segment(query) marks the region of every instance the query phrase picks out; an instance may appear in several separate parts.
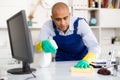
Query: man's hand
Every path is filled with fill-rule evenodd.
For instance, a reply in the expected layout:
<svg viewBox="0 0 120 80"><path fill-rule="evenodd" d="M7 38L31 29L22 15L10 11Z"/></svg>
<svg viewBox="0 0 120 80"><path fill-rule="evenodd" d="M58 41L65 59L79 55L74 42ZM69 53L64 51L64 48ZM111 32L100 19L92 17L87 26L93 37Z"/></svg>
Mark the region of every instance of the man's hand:
<svg viewBox="0 0 120 80"><path fill-rule="evenodd" d="M53 46L49 40L43 40L42 43L42 48L44 52L49 53L49 52L52 53L56 53L57 51L54 46Z"/></svg>
<svg viewBox="0 0 120 80"><path fill-rule="evenodd" d="M89 61L83 60L81 60L73 67L78 68L90 68L90 66L88 62Z"/></svg>

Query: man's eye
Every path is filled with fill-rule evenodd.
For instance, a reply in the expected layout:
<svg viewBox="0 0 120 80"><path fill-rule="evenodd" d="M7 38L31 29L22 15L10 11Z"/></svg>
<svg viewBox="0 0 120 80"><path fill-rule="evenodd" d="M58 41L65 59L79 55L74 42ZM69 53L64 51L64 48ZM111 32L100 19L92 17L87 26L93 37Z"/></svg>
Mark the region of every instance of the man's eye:
<svg viewBox="0 0 120 80"><path fill-rule="evenodd" d="M61 19L60 18L56 18L56 21L60 21Z"/></svg>
<svg viewBox="0 0 120 80"><path fill-rule="evenodd" d="M68 18L69 17L64 17L64 20L67 20Z"/></svg>

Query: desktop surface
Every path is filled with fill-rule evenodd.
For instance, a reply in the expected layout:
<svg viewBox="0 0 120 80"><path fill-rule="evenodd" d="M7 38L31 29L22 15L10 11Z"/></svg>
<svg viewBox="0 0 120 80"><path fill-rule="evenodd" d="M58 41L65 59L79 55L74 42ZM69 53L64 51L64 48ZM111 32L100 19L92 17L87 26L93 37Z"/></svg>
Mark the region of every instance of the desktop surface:
<svg viewBox="0 0 120 80"><path fill-rule="evenodd" d="M18 75L16 75L8 74L8 80L107 80L105 79L110 80L119 80L120 78L120 76L104 75L97 74L98 69L94 69L94 72L92 73L79 74L75 74L70 72L70 68L74 66L77 62L78 61L66 61L62 62L52 62L49 66L44 68L40 68L39 66L34 66L38 69L37 70L36 72L32 72L36 75L36 78L29 78L34 76L31 75L33 74ZM28 78L30 79L27 79Z"/></svg>

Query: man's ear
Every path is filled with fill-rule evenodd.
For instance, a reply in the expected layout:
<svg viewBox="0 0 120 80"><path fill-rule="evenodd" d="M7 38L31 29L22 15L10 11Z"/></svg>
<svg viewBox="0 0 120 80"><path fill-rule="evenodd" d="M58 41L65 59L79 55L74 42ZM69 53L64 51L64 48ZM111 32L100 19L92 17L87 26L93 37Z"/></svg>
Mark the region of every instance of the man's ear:
<svg viewBox="0 0 120 80"><path fill-rule="evenodd" d="M71 13L69 13L69 16L71 16Z"/></svg>
<svg viewBox="0 0 120 80"><path fill-rule="evenodd" d="M53 21L53 16L51 14L51 18Z"/></svg>

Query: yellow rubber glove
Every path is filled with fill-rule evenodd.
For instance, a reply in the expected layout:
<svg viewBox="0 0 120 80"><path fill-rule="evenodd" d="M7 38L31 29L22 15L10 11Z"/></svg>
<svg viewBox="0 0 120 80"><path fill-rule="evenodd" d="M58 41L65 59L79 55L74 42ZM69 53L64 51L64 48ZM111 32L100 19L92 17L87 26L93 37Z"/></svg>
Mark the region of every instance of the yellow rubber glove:
<svg viewBox="0 0 120 80"><path fill-rule="evenodd" d="M35 47L36 51L38 52L42 52L42 41L41 41L37 43Z"/></svg>
<svg viewBox="0 0 120 80"><path fill-rule="evenodd" d="M90 68L90 64L91 62L96 60L96 57L94 53L92 52L88 52L87 54L82 60L78 61L78 63L73 67L78 68L86 68L84 69L89 68Z"/></svg>
<svg viewBox="0 0 120 80"><path fill-rule="evenodd" d="M96 60L96 56L95 53L91 52L86 53L88 54L81 60L85 60L88 61L89 64L94 61Z"/></svg>
<svg viewBox="0 0 120 80"><path fill-rule="evenodd" d="M35 47L36 51L38 52L42 52L43 51L47 53L50 53L48 52L53 53L55 54L57 51L56 49L58 48L56 43L52 40L45 40L38 42Z"/></svg>

